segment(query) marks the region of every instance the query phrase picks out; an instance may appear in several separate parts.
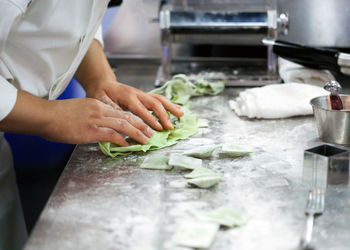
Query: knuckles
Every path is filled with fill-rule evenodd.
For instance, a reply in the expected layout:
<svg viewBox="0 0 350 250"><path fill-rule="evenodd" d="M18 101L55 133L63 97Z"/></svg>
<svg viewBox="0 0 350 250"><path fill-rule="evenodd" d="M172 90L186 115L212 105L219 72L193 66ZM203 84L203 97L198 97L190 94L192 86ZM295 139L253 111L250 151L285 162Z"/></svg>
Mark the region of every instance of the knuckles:
<svg viewBox="0 0 350 250"><path fill-rule="evenodd" d="M151 106L154 110L155 111L160 111L164 110L164 108L161 102L154 98L153 99L151 105Z"/></svg>
<svg viewBox="0 0 350 250"><path fill-rule="evenodd" d="M128 122L125 120L121 119L117 119L116 122L117 126L121 129L126 129L128 126Z"/></svg>

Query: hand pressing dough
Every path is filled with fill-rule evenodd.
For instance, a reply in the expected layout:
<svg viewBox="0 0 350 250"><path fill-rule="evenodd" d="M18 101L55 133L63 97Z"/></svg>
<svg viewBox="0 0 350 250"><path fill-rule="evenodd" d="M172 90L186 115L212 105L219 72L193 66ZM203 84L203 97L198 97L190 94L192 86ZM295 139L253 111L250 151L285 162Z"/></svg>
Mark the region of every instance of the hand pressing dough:
<svg viewBox="0 0 350 250"><path fill-rule="evenodd" d="M174 129L170 131L155 131L154 135L148 141L144 146L139 144L126 147L120 147L117 145L110 142L99 142L100 149L105 154L111 157L114 157L126 155L139 151L145 152L149 150L155 150L176 144L179 140L186 139L198 132L198 117L190 112L190 110L185 106L181 109L184 111L184 116L180 118L176 118L176 121L174 125ZM223 91L225 85L223 81L215 82L211 82L201 79L193 83L188 79L186 75L178 74L173 77L173 79L165 83L162 87L153 90L149 93L154 93L163 95L173 102L182 105L184 105L188 102L191 96L216 95Z"/></svg>
<svg viewBox="0 0 350 250"><path fill-rule="evenodd" d="M238 157L248 155L252 153L252 150L247 149L231 144L226 144L222 145L222 153L223 153L230 156L234 157Z"/></svg>
<svg viewBox="0 0 350 250"><path fill-rule="evenodd" d="M178 226L174 236L173 235L172 241L175 245L179 246L195 248L203 248L207 249L211 246L217 232L219 228L219 224L209 222L201 221L182 221Z"/></svg>
<svg viewBox="0 0 350 250"><path fill-rule="evenodd" d="M232 208L227 206L224 206L210 212L204 212L192 211L192 212L197 218L201 220L213 222L227 227L238 227L243 225L247 223L247 219L245 218L239 213Z"/></svg>
<svg viewBox="0 0 350 250"><path fill-rule="evenodd" d="M186 151L182 154L189 156L191 156L199 158L207 158L211 157L213 153L217 148L221 147L221 145L210 145L208 146L203 146Z"/></svg>
<svg viewBox="0 0 350 250"><path fill-rule="evenodd" d="M168 170L172 169L172 166L169 166L168 163L169 159L166 156L162 155L151 155L146 158L145 159L141 165L140 168L146 169L163 170Z"/></svg>
<svg viewBox="0 0 350 250"><path fill-rule="evenodd" d="M200 168L202 165L202 160L187 156L179 154L171 154L169 158L169 165L176 167L180 167L182 169L187 169L192 170L198 168Z"/></svg>
<svg viewBox="0 0 350 250"><path fill-rule="evenodd" d="M131 154L131 153L139 151L144 152L151 150L155 150L174 145L180 140L186 139L198 132L198 117L190 112L189 108L183 107L184 115L180 118L174 123L174 129L165 131L155 131L154 134L148 141L145 145L138 144L125 147L121 147L117 145L110 142L99 142L100 148L103 153L111 157L114 157Z"/></svg>

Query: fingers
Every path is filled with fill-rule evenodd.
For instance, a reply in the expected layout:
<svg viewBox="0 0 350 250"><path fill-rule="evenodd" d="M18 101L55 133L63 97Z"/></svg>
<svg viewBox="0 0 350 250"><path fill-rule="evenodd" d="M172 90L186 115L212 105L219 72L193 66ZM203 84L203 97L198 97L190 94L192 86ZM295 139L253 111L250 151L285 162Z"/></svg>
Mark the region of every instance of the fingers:
<svg viewBox="0 0 350 250"><path fill-rule="evenodd" d="M106 104L117 110L120 110L121 112L122 108L118 105L111 99L106 95L105 95L100 98L98 99L100 100Z"/></svg>
<svg viewBox="0 0 350 250"><path fill-rule="evenodd" d="M130 137L136 141L142 144L147 143L149 137L153 135L154 131L148 126L139 118L135 116L131 113L122 111L113 107L112 102L108 105L103 104L103 115L102 119L99 123L99 130L106 137L110 139L105 141L111 141L119 145L128 145L124 137L120 133L124 134ZM108 96L104 101L108 101Z"/></svg>
<svg viewBox="0 0 350 250"><path fill-rule="evenodd" d="M137 128L145 134L149 138L153 136L154 132L150 127L143 122L144 121L130 112L124 112L124 118L132 125Z"/></svg>
<svg viewBox="0 0 350 250"><path fill-rule="evenodd" d="M143 144L147 143L148 139L140 130L136 128L127 121L128 120L117 118L108 117L103 120L103 122L102 126L105 127L110 128L114 130L122 133L129 136L130 137L136 141L142 144Z"/></svg>
<svg viewBox="0 0 350 250"><path fill-rule="evenodd" d="M115 110L111 109L106 113L107 117L111 117L123 119L127 121L133 126L141 131L142 131L143 134L150 138L151 137L153 136L154 132L151 128L142 121L142 119L141 119L130 112Z"/></svg>
<svg viewBox="0 0 350 250"><path fill-rule="evenodd" d="M110 128L103 127L99 127L97 133L98 140L110 142L114 143L120 146L129 146L124 137L114 130Z"/></svg>
<svg viewBox="0 0 350 250"><path fill-rule="evenodd" d="M173 126L170 120L170 118L167 112L163 106L161 102L151 96L146 97L148 98L143 99L143 102L145 106L149 109L154 111L155 115L159 118L160 121L163 125L165 129L173 129Z"/></svg>
<svg viewBox="0 0 350 250"><path fill-rule="evenodd" d="M178 117L184 116L182 115L184 114L183 111L181 110L181 106L173 103L168 99L165 97L161 95L155 94L150 94L151 96L155 98L162 103L162 104L166 110L167 110L174 115Z"/></svg>
<svg viewBox="0 0 350 250"><path fill-rule="evenodd" d="M137 98L135 98L132 105L128 106L128 109L133 113L140 117L142 119L153 128L157 130L162 130L163 128L162 126L157 120L148 110Z"/></svg>

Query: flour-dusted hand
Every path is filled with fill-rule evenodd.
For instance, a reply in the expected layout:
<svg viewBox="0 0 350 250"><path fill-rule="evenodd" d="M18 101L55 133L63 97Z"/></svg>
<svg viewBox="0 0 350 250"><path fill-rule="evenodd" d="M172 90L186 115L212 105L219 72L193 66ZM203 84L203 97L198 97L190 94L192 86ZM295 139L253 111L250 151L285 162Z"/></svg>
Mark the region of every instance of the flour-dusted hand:
<svg viewBox="0 0 350 250"><path fill-rule="evenodd" d="M39 135L53 141L77 144L100 141L109 141L122 146L128 145L124 137L125 134L142 144L147 143L149 137L153 135L154 131L139 119L130 113L116 109L98 100L89 98L80 98L65 100L50 101L41 99L23 91L19 91L16 104L11 113L0 124L0 129L4 131Z"/></svg>
<svg viewBox="0 0 350 250"><path fill-rule="evenodd" d="M122 108L130 111L141 118L145 122L153 128L157 130L168 129L174 129L167 112L167 111L180 118L183 114L180 105L174 104L162 95L146 93L133 87L114 81L116 82L108 82L98 85L99 88L87 93L89 98L90 97L98 99L110 105L116 109ZM153 111L154 116L150 111Z"/></svg>
<svg viewBox="0 0 350 250"><path fill-rule="evenodd" d="M73 99L61 101L54 101L53 110L59 118L56 122L56 126L53 130L53 140L62 139L65 141L71 140L71 143L83 143L95 141L109 141L124 146L128 145L123 135L127 135L143 145L147 142L149 137L153 136L153 131L144 123L139 119L128 112L115 109L99 100L88 98L82 99ZM62 138L54 138L58 135ZM49 134L49 139L51 139Z"/></svg>

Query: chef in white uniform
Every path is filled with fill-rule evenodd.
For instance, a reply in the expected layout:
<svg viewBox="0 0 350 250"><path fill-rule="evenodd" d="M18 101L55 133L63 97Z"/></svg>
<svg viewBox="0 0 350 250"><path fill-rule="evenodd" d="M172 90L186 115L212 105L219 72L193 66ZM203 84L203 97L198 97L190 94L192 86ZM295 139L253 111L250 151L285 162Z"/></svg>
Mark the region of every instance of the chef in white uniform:
<svg viewBox="0 0 350 250"><path fill-rule="evenodd" d="M118 82L103 53L100 24L109 0L0 0L0 195L0 249L20 249L25 242L26 234L16 186L10 151L2 132L11 132L38 135L53 141L77 144L99 141L111 141L119 145L128 145L123 135L127 135L144 144L153 134L153 130L171 129L172 125L166 112L167 110L179 117L183 114L179 106L173 104L162 96L146 93ZM64 100L54 100L62 93L73 76L80 82L86 91L87 98ZM148 111L152 110L158 120Z"/></svg>

